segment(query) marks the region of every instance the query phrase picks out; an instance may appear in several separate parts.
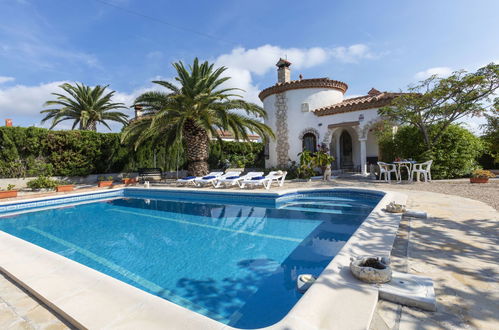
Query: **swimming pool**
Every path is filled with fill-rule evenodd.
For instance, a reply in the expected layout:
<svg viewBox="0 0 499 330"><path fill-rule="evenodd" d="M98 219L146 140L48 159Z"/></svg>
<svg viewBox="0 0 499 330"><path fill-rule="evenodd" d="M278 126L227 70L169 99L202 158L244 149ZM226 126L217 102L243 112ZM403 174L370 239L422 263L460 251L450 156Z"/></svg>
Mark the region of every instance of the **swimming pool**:
<svg viewBox="0 0 499 330"><path fill-rule="evenodd" d="M141 289L231 326L242 328L255 328L271 325L284 317L301 296L295 289L296 276L305 272L319 275L380 200L384 194L344 191L322 191L273 196L262 194L258 197L219 195L204 193L181 193L135 189L128 189L114 197L79 205L66 204L62 207L0 218L0 230L28 241L107 274Z"/></svg>

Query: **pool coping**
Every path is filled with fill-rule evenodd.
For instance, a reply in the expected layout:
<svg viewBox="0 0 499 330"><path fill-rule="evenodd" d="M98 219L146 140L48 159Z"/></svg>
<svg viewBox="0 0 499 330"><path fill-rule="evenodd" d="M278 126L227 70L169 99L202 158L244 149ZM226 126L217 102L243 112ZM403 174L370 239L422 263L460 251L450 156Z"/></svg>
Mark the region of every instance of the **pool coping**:
<svg viewBox="0 0 499 330"><path fill-rule="evenodd" d="M0 231L0 270L61 315L77 328L153 328L190 329L236 329L141 290L107 275L4 232ZM405 203L407 197L401 193L375 189L353 188L320 188L286 189L271 192L251 191L240 192L232 190L213 191L184 188L153 187L149 189L160 190L224 194L280 196L296 193L326 190L338 190L385 193L383 197L339 252L323 271L314 285L310 288L281 321L264 329L368 329L378 298L378 290L376 286L363 283L354 278L349 271L350 256L363 255L389 255L396 235L401 215L382 212L385 205L394 200L399 203ZM20 203L98 194L102 191L88 192L61 196L43 197L20 201ZM129 189L144 189L133 187L107 189L106 193L120 192ZM13 201L0 203L0 207L9 204L17 204ZM66 288L61 292L60 287Z"/></svg>

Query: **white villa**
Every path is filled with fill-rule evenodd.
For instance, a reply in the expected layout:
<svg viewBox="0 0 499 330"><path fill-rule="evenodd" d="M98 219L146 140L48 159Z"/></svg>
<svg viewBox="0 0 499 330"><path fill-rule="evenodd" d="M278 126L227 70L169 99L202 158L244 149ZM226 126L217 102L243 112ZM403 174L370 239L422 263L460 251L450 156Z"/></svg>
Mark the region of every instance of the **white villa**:
<svg viewBox="0 0 499 330"><path fill-rule="evenodd" d="M348 87L346 83L326 78L302 79L301 74L299 80L290 80L290 62L281 58L277 64L278 80L275 85L263 90L259 95L268 114L266 122L276 133L276 140L270 142L266 151L266 167L285 167L289 161L298 161L298 154L304 150L317 151L319 146L326 146L335 158L333 169L341 169L358 171L367 175L367 164L376 162L378 158L378 144L372 129L373 124L380 120L377 109L388 104L401 93L381 92L373 88L364 96L344 99L344 95Z"/></svg>

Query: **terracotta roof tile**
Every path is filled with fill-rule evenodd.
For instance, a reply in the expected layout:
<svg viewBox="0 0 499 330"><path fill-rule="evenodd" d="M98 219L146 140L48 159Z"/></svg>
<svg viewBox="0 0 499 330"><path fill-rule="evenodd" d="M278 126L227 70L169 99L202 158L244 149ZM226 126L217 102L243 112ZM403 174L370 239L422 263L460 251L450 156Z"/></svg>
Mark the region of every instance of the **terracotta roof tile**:
<svg viewBox="0 0 499 330"><path fill-rule="evenodd" d="M234 139L235 138L232 132L223 130L217 130L217 132L220 138ZM260 139L260 136L255 134L248 134L249 141L250 140L256 140Z"/></svg>
<svg viewBox="0 0 499 330"><path fill-rule="evenodd" d="M307 79L295 80L287 82L282 83L278 83L272 86L261 91L259 95L260 101L264 99L270 95L274 94L281 93L288 90L308 88L321 88L336 89L340 91L344 94L348 88L347 84L343 82L326 78L315 78L311 79Z"/></svg>
<svg viewBox="0 0 499 330"><path fill-rule="evenodd" d="M346 99L339 103L334 104L330 106L320 108L313 110L314 114L318 116L322 116L331 115L339 113L350 112L367 109L376 108L384 106L389 105L394 98L403 94L403 93L380 92L376 90L371 89L368 95Z"/></svg>

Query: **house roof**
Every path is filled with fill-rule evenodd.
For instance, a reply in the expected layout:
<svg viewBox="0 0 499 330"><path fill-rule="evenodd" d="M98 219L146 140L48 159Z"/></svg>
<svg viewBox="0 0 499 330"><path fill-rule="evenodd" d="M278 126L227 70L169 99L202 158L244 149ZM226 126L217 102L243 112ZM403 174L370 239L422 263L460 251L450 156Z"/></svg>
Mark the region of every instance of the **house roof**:
<svg viewBox="0 0 499 330"><path fill-rule="evenodd" d="M217 130L217 132L220 138L223 139L235 139L235 138L232 132L223 130ZM260 136L258 135L252 134L248 134L248 136L249 140L254 141L256 141L260 139Z"/></svg>
<svg viewBox="0 0 499 330"><path fill-rule="evenodd" d="M350 98L346 99L339 103L334 104L330 106L320 108L313 110L314 114L318 116L324 116L331 115L339 113L350 112L380 107L389 105L394 98L405 93L381 92L373 88L366 94L368 95L358 97Z"/></svg>
<svg viewBox="0 0 499 330"><path fill-rule="evenodd" d="M265 89L260 92L259 97L262 101L267 97L273 94L281 93L288 90L310 88L322 88L335 89L340 91L344 94L348 88L347 84L343 82L326 78L314 78L312 79L305 79L295 80L287 82L275 84L275 85Z"/></svg>

